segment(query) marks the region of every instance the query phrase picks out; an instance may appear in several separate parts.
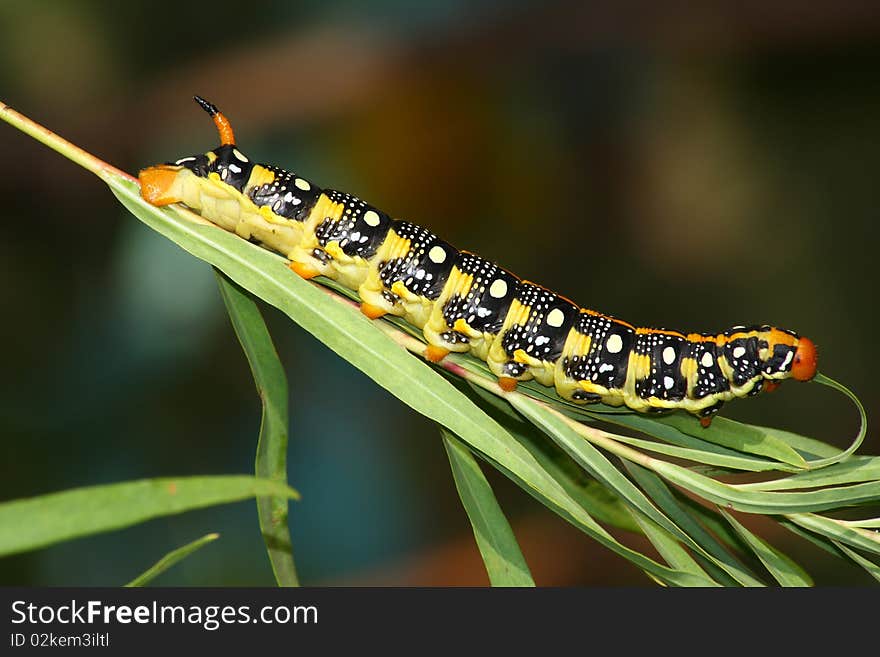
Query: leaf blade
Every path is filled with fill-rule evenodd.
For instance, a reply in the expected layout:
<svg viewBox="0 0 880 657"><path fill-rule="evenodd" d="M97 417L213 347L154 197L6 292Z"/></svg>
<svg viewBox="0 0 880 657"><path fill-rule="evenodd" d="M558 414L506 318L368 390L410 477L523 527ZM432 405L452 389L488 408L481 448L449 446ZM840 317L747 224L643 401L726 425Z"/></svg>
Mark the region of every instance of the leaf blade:
<svg viewBox="0 0 880 657"><path fill-rule="evenodd" d="M255 460L255 476L287 484L288 405L288 387L287 378L259 309L247 293L215 268L219 289L237 337L247 358L262 405L261 422ZM285 497L257 497L258 516L262 535L275 579L279 586L299 587L288 521L288 503Z"/></svg>
<svg viewBox="0 0 880 657"><path fill-rule="evenodd" d="M226 503L235 502L260 495L284 495L295 500L300 496L296 491L279 483L240 475L148 479L86 487L0 503L0 527L15 527L16 531L0 531L0 557L36 549L64 541L131 526L155 518Z"/></svg>
<svg viewBox="0 0 880 657"><path fill-rule="evenodd" d="M456 486L470 522L492 586L517 587L535 587L532 575L511 528L488 482L468 448L447 430L440 428Z"/></svg>
<svg viewBox="0 0 880 657"><path fill-rule="evenodd" d="M146 570L123 586L129 588L142 587L200 548L217 539L220 535L217 533L211 533L206 535L172 551L165 555L158 561Z"/></svg>
<svg viewBox="0 0 880 657"><path fill-rule="evenodd" d="M753 552L764 565L770 573L782 586L793 587L808 587L813 585L813 581L805 571L790 558L742 525L734 516L723 509L717 509L749 546Z"/></svg>

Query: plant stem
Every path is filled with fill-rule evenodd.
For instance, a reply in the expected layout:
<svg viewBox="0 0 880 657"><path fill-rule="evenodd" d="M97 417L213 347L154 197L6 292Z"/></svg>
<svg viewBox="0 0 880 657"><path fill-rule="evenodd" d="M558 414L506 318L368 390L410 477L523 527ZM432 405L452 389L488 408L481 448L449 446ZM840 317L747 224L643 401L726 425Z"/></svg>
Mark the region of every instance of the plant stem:
<svg viewBox="0 0 880 657"><path fill-rule="evenodd" d="M137 180L133 176L120 170L79 147L15 110L4 102L0 100L0 119L6 122L77 164L103 179L108 175L122 176L130 180Z"/></svg>

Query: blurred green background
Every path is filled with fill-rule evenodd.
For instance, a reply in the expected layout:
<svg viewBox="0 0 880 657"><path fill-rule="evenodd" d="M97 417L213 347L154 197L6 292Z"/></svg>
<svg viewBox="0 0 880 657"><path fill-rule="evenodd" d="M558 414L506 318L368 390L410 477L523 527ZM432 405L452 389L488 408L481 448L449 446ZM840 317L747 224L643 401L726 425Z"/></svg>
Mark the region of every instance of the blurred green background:
<svg viewBox="0 0 880 657"><path fill-rule="evenodd" d="M697 10L686 3L462 2L130 2L5 0L0 6L0 99L126 171L214 148L217 133L190 96L205 95L230 117L240 146L251 158L288 167L325 186L342 188L586 305L639 324L713 331L738 323L774 323L808 334L820 347L820 370L854 388L874 419L880 410L875 299L880 137L880 14L868 2L716 2ZM260 410L248 368L225 314L210 269L126 214L97 179L7 126L0 124L0 301L3 311L0 392L0 500L86 485L155 476L251 472ZM291 381L290 482L304 494L290 514L295 554L304 584L487 584L437 430L270 307L264 311ZM192 513L0 561L0 584L113 585L127 581L166 552L212 530L222 538L156 581L166 585L269 585L272 581L252 501ZM493 473L492 480L540 585L650 584L636 569L596 545ZM726 406L727 416L798 431L844 446L857 428L854 410L824 387L788 384L775 394ZM865 583L865 574L760 521L750 524L806 566L820 584ZM871 427L863 452L880 453L878 433Z"/></svg>

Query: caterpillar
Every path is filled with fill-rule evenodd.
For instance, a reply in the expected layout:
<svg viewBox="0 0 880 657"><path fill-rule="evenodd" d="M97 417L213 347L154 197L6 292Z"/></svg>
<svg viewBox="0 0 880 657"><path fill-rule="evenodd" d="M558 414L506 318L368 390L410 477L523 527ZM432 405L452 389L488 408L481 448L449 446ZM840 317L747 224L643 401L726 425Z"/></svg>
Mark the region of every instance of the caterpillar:
<svg viewBox="0 0 880 657"><path fill-rule="evenodd" d="M400 317L422 330L427 344L424 357L437 363L451 352L469 353L486 362L502 389L512 392L519 381L533 380L555 389L566 400L586 404L598 402L646 413L682 409L697 416L705 427L726 401L775 389L783 379L812 380L817 370L817 351L813 341L792 331L767 325L736 326L718 334L682 332L636 326L579 305L535 283L523 280L500 266L473 253L459 250L427 229L393 217L348 193L319 187L307 179L275 166L254 163L237 148L231 124L216 106L196 95L194 99L212 118L220 137L220 146L208 152L145 168L139 172L142 198L156 206L182 202L211 223L288 257L290 268L305 280L323 275L360 294L362 312L372 320L387 314Z"/></svg>

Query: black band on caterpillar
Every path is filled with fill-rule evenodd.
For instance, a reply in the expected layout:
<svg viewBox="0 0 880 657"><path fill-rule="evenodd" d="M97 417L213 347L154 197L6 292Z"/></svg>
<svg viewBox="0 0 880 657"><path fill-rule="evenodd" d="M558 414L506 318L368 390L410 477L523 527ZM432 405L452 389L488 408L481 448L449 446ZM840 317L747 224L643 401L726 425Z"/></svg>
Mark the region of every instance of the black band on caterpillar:
<svg viewBox="0 0 880 657"><path fill-rule="evenodd" d="M195 101L213 117L222 145L205 154L191 156L140 171L143 198L156 205L181 201L215 224L285 255L295 271L306 278L322 274L360 293L363 311L371 317L394 314L422 329L429 346L425 356L436 361L450 351L468 352L485 361L506 390L519 381L533 379L555 388L561 397L579 403L602 402L644 412L682 409L701 417L705 423L726 401L772 389L783 379L811 380L817 369L816 345L793 332L765 325L735 327L719 334L683 333L662 329L638 328L609 316L581 308L569 300L517 276L475 254L459 250L419 225L394 219L348 193L321 189L302 177L270 165L254 164L236 148L231 125L214 105L197 96Z"/></svg>

